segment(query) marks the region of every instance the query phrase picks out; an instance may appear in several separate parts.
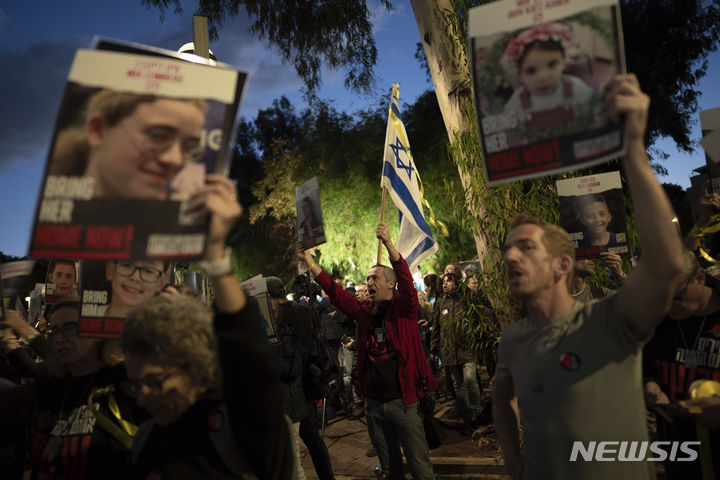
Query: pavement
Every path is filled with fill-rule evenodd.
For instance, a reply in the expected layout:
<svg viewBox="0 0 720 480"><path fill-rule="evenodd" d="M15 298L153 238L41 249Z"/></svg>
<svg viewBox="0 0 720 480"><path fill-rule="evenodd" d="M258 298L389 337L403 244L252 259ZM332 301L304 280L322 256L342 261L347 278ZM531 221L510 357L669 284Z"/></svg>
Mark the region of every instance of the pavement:
<svg viewBox="0 0 720 480"><path fill-rule="evenodd" d="M512 478L507 474L492 426L484 426L475 431L472 436L462 436L460 432L462 423L455 413L454 404L450 396L441 394L437 401L435 416L445 428L446 437L442 446L429 452L437 480L466 479L508 480ZM324 432L324 438L330 454L336 480L375 479L375 467L379 464L377 456L369 457L366 454L371 447L365 417L358 418L339 415L328 420ZM308 480L318 479L309 454L301 442L301 453L303 466Z"/></svg>

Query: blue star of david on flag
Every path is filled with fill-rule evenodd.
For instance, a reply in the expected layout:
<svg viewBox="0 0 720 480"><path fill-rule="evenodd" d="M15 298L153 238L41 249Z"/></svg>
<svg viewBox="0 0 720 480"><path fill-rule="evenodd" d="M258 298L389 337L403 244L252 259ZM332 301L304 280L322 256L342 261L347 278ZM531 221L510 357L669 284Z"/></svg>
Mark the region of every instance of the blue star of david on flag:
<svg viewBox="0 0 720 480"><path fill-rule="evenodd" d="M407 170L406 171L408 175L408 179L412 179L412 173L414 169L412 161L408 161L406 165L400 157L400 152L405 152L408 157L412 157L410 151L406 149L399 137L396 136L396 140L394 145L390 144L388 145L392 150L395 156L396 164L397 169Z"/></svg>
<svg viewBox="0 0 720 480"><path fill-rule="evenodd" d="M406 130L400 118L400 113L397 103L399 96L398 85L394 84L386 132L381 185L386 189L393 202L398 209L399 227L396 247L407 263L411 272L417 271L419 263L434 254L438 249L437 243L433 238L430 227L424 217L421 189L419 183L419 174L414 163Z"/></svg>

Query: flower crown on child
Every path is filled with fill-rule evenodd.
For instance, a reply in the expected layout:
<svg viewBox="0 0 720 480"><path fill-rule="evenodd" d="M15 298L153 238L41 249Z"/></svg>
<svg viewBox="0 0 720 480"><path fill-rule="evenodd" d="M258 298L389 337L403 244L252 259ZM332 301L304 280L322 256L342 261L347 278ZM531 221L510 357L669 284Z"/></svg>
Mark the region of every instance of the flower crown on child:
<svg viewBox="0 0 720 480"><path fill-rule="evenodd" d="M511 39L505 51L505 55L508 60L514 63L521 57L526 47L530 44L536 41L551 41L560 42L565 51L574 46L573 41L574 35L570 26L562 23L554 22L539 24L523 31Z"/></svg>

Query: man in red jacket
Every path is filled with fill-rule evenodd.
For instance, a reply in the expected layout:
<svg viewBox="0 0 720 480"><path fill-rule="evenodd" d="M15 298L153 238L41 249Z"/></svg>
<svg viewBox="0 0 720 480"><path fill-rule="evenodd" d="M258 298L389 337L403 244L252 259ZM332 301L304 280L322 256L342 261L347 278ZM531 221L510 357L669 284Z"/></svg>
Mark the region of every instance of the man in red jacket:
<svg viewBox="0 0 720 480"><path fill-rule="evenodd" d="M391 242L388 226L381 222L375 233L387 250L392 268L378 264L371 268L367 276L367 290L372 303L368 305L359 303L354 296L344 291L314 261L309 252L299 249L298 255L308 266L332 302L358 324L358 349L357 368L361 391L366 403L366 413L371 439L380 459L384 477L393 480L403 478L401 444L414 480L434 479L433 472L421 418L417 412L417 401L429 390L436 389L437 385L428 365L420 339L417 322L419 304L408 265Z"/></svg>

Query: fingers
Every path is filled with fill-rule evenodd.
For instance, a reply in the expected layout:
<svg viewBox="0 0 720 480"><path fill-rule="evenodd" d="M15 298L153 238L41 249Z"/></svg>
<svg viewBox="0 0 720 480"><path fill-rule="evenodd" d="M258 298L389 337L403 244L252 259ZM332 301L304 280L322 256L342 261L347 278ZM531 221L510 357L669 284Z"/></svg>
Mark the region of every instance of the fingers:
<svg viewBox="0 0 720 480"><path fill-rule="evenodd" d="M624 118L626 123L626 135L632 140L642 140L647 126L647 115L650 103L649 97L641 91L637 77L633 74L616 75L607 85L604 104L608 121L617 122Z"/></svg>

